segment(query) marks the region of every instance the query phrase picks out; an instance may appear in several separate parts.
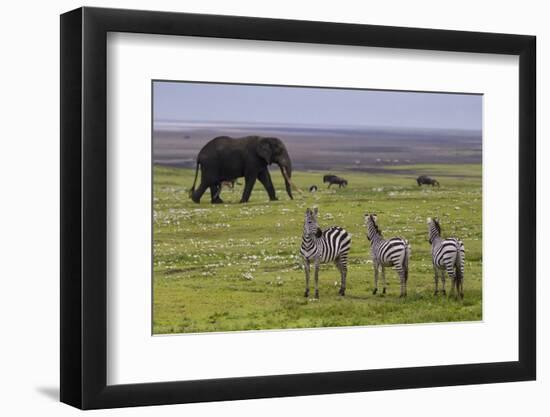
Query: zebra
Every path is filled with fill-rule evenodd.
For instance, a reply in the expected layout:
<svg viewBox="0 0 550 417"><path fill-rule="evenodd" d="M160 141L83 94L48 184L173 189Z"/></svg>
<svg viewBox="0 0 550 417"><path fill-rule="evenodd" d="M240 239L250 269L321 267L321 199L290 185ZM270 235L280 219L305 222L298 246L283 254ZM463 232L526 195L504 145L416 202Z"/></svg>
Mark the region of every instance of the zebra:
<svg viewBox="0 0 550 417"><path fill-rule="evenodd" d="M386 288L385 267L392 266L397 272L400 279L400 297L405 297L407 294L407 284L409 268L409 262L411 251L409 243L406 239L399 237L395 237L385 240L377 224L377 215L365 213L365 222L367 230L367 237L371 244L371 251L374 269L374 285L373 296L378 292L378 274L380 269L383 282L383 289L382 293L386 294Z"/></svg>
<svg viewBox="0 0 550 417"><path fill-rule="evenodd" d="M420 186L424 184L429 185L440 187L440 185L438 181L437 180L425 175L421 175L416 179L418 186Z"/></svg>
<svg viewBox="0 0 550 417"><path fill-rule="evenodd" d="M427 218L428 230L428 239L432 247L432 261L434 272L435 290L433 295L438 295L438 276L441 272L442 294L446 296L445 283L445 273L446 271L452 282L452 291L457 299L459 295L463 300L464 296L463 286L464 276L465 250L463 242L456 238L451 238L443 239L441 236L441 227L437 219Z"/></svg>
<svg viewBox="0 0 550 417"><path fill-rule="evenodd" d="M346 288L347 266L347 261L348 255L351 245L351 236L347 231L340 227L330 227L324 230L319 227L317 218L318 214L318 208L311 209L307 208L305 213L305 217L301 247L300 252L304 260L305 278L305 290L304 297L309 297L310 262L314 263L315 294L315 298L319 299L318 281L319 269L320 263L334 262L341 275L341 283L339 291L339 295L344 296Z"/></svg>

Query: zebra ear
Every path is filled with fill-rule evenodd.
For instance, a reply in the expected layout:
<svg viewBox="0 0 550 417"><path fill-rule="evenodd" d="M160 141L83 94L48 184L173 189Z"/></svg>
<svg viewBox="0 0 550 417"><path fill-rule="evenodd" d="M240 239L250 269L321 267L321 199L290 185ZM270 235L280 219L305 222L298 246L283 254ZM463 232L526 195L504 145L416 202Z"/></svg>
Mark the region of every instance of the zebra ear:
<svg viewBox="0 0 550 417"><path fill-rule="evenodd" d="M314 207L313 212L317 217L318 212L318 208L316 207Z"/></svg>

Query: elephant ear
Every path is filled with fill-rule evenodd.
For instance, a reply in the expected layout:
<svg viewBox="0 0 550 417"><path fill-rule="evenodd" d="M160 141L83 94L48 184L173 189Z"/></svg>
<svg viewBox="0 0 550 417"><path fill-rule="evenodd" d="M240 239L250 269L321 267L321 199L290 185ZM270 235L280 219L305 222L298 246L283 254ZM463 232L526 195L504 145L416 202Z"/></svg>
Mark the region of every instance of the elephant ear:
<svg viewBox="0 0 550 417"><path fill-rule="evenodd" d="M272 154L272 150L270 142L267 139L263 138L265 139L260 139L257 146L257 153L261 158L265 160L267 164L271 164Z"/></svg>

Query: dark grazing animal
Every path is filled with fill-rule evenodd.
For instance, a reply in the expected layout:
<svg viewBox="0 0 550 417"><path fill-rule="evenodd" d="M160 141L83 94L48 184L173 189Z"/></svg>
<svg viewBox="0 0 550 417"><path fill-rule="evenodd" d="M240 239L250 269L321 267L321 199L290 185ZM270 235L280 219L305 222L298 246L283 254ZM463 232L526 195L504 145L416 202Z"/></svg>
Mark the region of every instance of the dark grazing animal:
<svg viewBox="0 0 550 417"><path fill-rule="evenodd" d="M345 179L334 175L326 175L322 178L324 183L329 183L328 187L329 189L331 185L335 184L339 185L339 188L346 187L348 183L349 182Z"/></svg>
<svg viewBox="0 0 550 417"><path fill-rule="evenodd" d="M336 178L338 177L336 175L328 174L323 176L323 183L331 182L330 181L331 179Z"/></svg>
<svg viewBox="0 0 550 417"><path fill-rule="evenodd" d="M418 186L420 186L424 184L429 185L441 187L438 181L437 180L425 175L422 175L418 177L416 181L417 181Z"/></svg>
<svg viewBox="0 0 550 417"><path fill-rule="evenodd" d="M311 185L313 186L310 186L309 190L310 192L314 192L318 191L318 187L315 185Z"/></svg>
<svg viewBox="0 0 550 417"><path fill-rule="evenodd" d="M376 294L378 290L378 274L380 269L383 283L383 294L386 293L385 267L392 266L397 272L400 279L400 297L405 297L407 294L408 269L411 250L409 243L406 239L395 237L385 240L376 223L377 219L376 214L371 214L365 213L365 222L367 230L367 237L371 244L371 251L374 269L374 281L375 287L372 294Z"/></svg>
<svg viewBox="0 0 550 417"><path fill-rule="evenodd" d="M324 230L320 229L317 218L318 212L317 207L312 210L306 208L302 240L300 252L304 260L305 278L306 279L304 296L309 298L310 263L314 262L315 298L319 299L318 281L319 269L320 263L334 262L340 273L341 277L341 283L338 295L345 296L347 269L347 259L351 244L351 237L342 227L330 227Z"/></svg>
<svg viewBox="0 0 550 417"><path fill-rule="evenodd" d="M443 239L441 236L441 228L438 219L427 218L428 230L428 237L429 241L432 246L432 260L434 272L435 290L433 295L438 295L438 274L441 273L442 290L442 294L446 295L445 284L445 271L448 274L452 282L452 290L455 294L456 299L459 295L463 299L464 295L463 288L464 273L465 253L464 245L462 241L456 238L449 238Z"/></svg>

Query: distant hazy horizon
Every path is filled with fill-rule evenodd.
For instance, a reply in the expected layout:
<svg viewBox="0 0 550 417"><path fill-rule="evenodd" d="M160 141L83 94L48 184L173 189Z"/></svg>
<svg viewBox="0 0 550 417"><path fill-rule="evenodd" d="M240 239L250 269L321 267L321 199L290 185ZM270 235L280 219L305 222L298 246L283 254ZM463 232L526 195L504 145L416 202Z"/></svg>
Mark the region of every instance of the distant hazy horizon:
<svg viewBox="0 0 550 417"><path fill-rule="evenodd" d="M482 95L472 94L442 93L331 88L296 87L231 84L153 81L153 117L155 125L162 121L181 122L240 124L284 124L290 126L302 125L340 127L399 128L465 130L481 131L482 127Z"/></svg>
<svg viewBox="0 0 550 417"><path fill-rule="evenodd" d="M302 123L272 122L268 123L262 122L250 122L230 121L222 120L218 121L188 120L184 121L180 120L160 119L156 119L153 126L154 130L163 131L178 131L190 129L209 128L239 127L246 129L255 127L266 128L277 128L323 130L323 131L332 130L342 131L359 129L393 131L417 131L468 132L476 133L481 132L481 129L463 128L427 127L394 126L374 125L340 125L320 122L313 124Z"/></svg>

